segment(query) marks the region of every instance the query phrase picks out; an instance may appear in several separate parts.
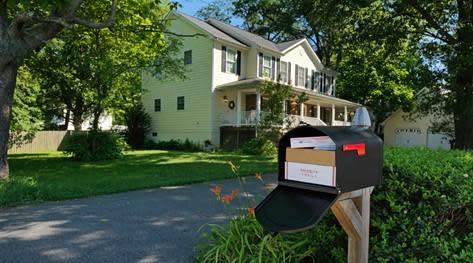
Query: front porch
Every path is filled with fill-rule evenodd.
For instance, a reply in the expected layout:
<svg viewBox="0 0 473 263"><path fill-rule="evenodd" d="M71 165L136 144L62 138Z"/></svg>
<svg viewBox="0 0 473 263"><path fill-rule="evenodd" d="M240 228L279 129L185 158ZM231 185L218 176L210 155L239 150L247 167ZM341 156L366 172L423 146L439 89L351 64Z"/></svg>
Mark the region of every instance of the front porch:
<svg viewBox="0 0 473 263"><path fill-rule="evenodd" d="M309 99L303 103L297 103L294 99L286 101L281 107L283 107L284 117L290 125L288 128L297 126L302 122L316 126L347 126L351 125L351 120L354 115L354 111L360 105L336 98L332 98L326 95L315 94L311 91L305 91ZM243 127L254 126L267 114L263 111L265 103L265 98L260 93L258 88L240 88L242 89L224 90L217 92L218 108L218 120L221 127ZM296 94L302 91L295 91Z"/></svg>

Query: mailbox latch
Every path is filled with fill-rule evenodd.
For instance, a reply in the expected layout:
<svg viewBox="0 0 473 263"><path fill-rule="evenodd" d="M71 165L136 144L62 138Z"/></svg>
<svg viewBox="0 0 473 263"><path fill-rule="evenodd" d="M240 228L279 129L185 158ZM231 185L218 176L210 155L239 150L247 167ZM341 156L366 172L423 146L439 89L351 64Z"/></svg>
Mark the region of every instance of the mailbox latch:
<svg viewBox="0 0 473 263"><path fill-rule="evenodd" d="M343 151L356 151L358 156L362 156L366 154L365 145L364 143L360 143L356 144L347 144L343 145Z"/></svg>

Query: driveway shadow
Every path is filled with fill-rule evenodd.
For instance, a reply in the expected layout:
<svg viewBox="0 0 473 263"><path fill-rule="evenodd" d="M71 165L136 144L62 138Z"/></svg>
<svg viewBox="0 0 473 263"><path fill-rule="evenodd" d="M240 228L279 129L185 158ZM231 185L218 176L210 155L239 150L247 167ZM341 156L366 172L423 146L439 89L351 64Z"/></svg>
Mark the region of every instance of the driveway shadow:
<svg viewBox="0 0 473 263"><path fill-rule="evenodd" d="M276 178L272 175L265 177L265 184L248 177L243 190L238 180L227 180L210 183L172 187L164 187L156 189L109 195L77 200L44 203L39 205L0 210L0 262L147 262L193 262L193 248L199 241L202 234L197 231L206 223L225 224L229 209L216 201L214 195L208 190L215 184L220 185L224 193L228 193L232 190L239 189L243 193L254 197L256 203L267 193L267 183L274 183Z"/></svg>

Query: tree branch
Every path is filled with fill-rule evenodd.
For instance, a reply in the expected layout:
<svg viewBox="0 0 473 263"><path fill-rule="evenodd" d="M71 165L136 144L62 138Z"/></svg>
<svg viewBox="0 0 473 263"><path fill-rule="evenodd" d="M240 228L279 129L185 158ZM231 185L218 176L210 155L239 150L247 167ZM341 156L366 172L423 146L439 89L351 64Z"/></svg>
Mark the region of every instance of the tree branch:
<svg viewBox="0 0 473 263"><path fill-rule="evenodd" d="M448 44L454 44L457 40L450 34L443 29L440 24L438 24L436 19L433 18L431 14L420 5L417 1L418 0L410 0L410 2L413 8L420 14L423 19L427 21L428 25L439 32L440 34L444 36L447 41Z"/></svg>
<svg viewBox="0 0 473 263"><path fill-rule="evenodd" d="M5 27L6 27L7 13L7 0L0 0L0 33L2 33L3 32Z"/></svg>
<svg viewBox="0 0 473 263"><path fill-rule="evenodd" d="M118 0L112 0L112 5L109 11L109 16L107 20L99 23L96 23L73 15L69 18L66 21L70 23L82 25L91 28L96 29L100 29L104 28L109 27L115 22Z"/></svg>

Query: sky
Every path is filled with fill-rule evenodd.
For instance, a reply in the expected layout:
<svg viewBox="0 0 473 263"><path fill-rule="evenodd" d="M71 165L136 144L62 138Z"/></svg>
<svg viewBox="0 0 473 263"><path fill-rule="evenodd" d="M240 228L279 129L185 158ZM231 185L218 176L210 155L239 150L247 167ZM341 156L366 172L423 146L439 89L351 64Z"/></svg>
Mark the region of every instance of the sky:
<svg viewBox="0 0 473 263"><path fill-rule="evenodd" d="M211 4L212 0L174 0L182 5L181 6L178 10L184 13L194 16L197 11L201 8L207 6L210 2ZM239 18L232 18L232 24L238 26L239 26L243 24L243 20Z"/></svg>
<svg viewBox="0 0 473 263"><path fill-rule="evenodd" d="M195 15L195 14L200 8L205 6L209 4L212 1L210 0L179 0L175 2L181 3L182 7L178 9L180 11L190 15Z"/></svg>

